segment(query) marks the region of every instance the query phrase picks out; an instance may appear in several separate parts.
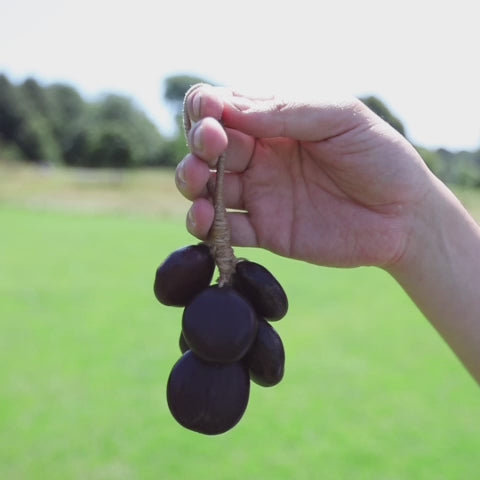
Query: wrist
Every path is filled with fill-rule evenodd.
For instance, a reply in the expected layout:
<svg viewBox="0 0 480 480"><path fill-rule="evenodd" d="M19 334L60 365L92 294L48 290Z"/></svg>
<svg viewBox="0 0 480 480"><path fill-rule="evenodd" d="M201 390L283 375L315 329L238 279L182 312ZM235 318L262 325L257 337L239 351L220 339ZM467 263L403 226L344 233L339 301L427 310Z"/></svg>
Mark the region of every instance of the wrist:
<svg viewBox="0 0 480 480"><path fill-rule="evenodd" d="M451 193L437 178L432 176L430 187L421 198L415 204L411 206L404 220L404 249L394 262L386 266L385 270L391 274L395 279L399 280L412 275L421 268L428 268L428 262L435 261L435 257L442 257L448 249L448 239L444 237L448 230L448 225L451 221L450 217L455 217L454 199L451 198Z"/></svg>
<svg viewBox="0 0 480 480"><path fill-rule="evenodd" d="M408 237L407 246L402 257L397 262L386 269L399 283L480 384L480 360L479 356L480 334L480 322L478 316L480 309L480 298L478 294L478 275L480 271L480 228L450 190L435 178L431 190L415 213Z"/></svg>
<svg viewBox="0 0 480 480"><path fill-rule="evenodd" d="M426 275L433 269L437 269L443 266L444 271L448 266L454 270L476 248L480 230L478 226L454 194L436 177L432 176L431 186L421 200L411 212L410 217L406 220L404 250L397 260L385 268L397 280L409 280L409 276L416 276L422 271L422 275Z"/></svg>

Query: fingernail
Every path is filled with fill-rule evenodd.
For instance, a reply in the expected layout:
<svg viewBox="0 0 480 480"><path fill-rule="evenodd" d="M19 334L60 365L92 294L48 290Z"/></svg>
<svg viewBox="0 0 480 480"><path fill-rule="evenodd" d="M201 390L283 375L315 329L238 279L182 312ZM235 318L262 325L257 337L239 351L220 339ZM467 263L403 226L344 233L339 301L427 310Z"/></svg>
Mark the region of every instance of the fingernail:
<svg viewBox="0 0 480 480"><path fill-rule="evenodd" d="M203 150L203 143L202 132L203 126L201 122L194 130L193 133L193 146L196 152L202 152Z"/></svg>
<svg viewBox="0 0 480 480"><path fill-rule="evenodd" d="M193 217L193 213L191 208L188 212L187 217L187 227L188 231L192 233L195 231L196 223Z"/></svg>
<svg viewBox="0 0 480 480"><path fill-rule="evenodd" d="M187 183L186 182L185 177L185 162L183 159L177 166L177 177L179 181L183 184Z"/></svg>
<svg viewBox="0 0 480 480"><path fill-rule="evenodd" d="M194 96L191 103L192 110L191 112L192 116L196 119L200 119L201 101L201 96L199 92L197 92Z"/></svg>

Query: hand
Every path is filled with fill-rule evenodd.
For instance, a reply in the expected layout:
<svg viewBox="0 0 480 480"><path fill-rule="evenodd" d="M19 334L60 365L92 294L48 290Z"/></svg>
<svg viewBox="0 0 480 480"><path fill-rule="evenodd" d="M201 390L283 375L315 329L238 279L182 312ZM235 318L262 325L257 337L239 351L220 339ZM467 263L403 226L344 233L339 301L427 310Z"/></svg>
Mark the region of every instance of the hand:
<svg viewBox="0 0 480 480"><path fill-rule="evenodd" d="M480 228L449 189L431 174L415 150L404 138L357 100L338 103L318 101L303 103L281 100L277 98L259 99L242 96L230 90L204 86L193 91L186 99L187 113L196 123L188 135L192 153L181 162L177 170L176 179L179 190L193 202L186 225L194 235L205 239L212 224L213 214L209 184L214 177L210 170L221 153L226 150L228 174L225 179L226 206L239 211L228 213L234 245L263 247L282 255L323 265L340 266L376 265L385 268L406 291L480 384L480 299L477 286L480 269Z"/></svg>
<svg viewBox="0 0 480 480"><path fill-rule="evenodd" d="M225 200L227 208L239 210L228 214L233 245L262 247L281 255L329 266L391 265L404 255L410 233L414 227L417 208L431 190L432 176L415 150L403 137L356 99L343 102L293 102L273 97L264 99L246 97L227 89L204 86L192 91L186 100L186 110L194 124L189 137L192 152L178 165L176 179L178 188L193 204L188 216L187 229L199 238L205 238L213 221L213 210L208 182L214 175L211 171L219 155L226 150L228 172L225 177Z"/></svg>

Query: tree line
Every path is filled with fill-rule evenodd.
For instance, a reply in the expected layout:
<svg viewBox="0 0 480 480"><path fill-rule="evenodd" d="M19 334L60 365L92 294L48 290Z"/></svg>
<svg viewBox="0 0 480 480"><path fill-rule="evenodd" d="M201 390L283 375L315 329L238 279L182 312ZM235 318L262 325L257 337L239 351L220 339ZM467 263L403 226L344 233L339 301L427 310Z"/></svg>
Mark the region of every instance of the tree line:
<svg viewBox="0 0 480 480"><path fill-rule="evenodd" d="M204 79L188 75L177 75L166 78L164 82L164 100L170 107L178 127L176 135L170 137L164 136L142 110L128 97L115 94L106 94L94 100L88 101L71 85L60 83L43 85L33 78L28 78L18 83L12 83L6 75L0 73L0 158L31 162L83 167L112 167L123 168L153 166L174 167L187 152L181 124L182 101L188 87ZM443 148L433 150L415 146L434 173L447 183L480 187L480 148L474 151L453 152ZM364 103L406 137L404 125L381 100L374 96L360 98Z"/></svg>
<svg viewBox="0 0 480 480"><path fill-rule="evenodd" d="M414 145L417 150L433 173L446 183L453 185L461 185L471 187L480 187L480 147L473 151L458 151L454 152L444 148L430 149L418 145ZM374 96L360 99L371 109L395 128L403 135L407 137L403 124L396 116L392 114L383 102Z"/></svg>
<svg viewBox="0 0 480 480"><path fill-rule="evenodd" d="M106 94L95 100L87 102L73 86L61 83L42 85L33 78L28 78L17 84L12 83L5 74L0 74L0 157L31 162L83 167L113 167L174 166L186 152L185 141L180 134L173 138L164 136L142 110L128 97L115 94Z"/></svg>

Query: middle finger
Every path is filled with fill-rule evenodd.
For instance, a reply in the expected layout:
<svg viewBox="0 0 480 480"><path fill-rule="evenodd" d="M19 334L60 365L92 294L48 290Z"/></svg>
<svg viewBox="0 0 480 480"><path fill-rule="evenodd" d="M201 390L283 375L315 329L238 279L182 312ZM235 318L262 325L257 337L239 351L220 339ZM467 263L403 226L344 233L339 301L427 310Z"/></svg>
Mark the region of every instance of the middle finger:
<svg viewBox="0 0 480 480"><path fill-rule="evenodd" d="M204 162L193 154L188 154L177 167L176 172L175 179L178 190L189 200L194 200L198 198L213 198L215 187L216 173L210 170ZM244 209L242 174L228 171L224 174L224 187L223 195L226 208L237 209Z"/></svg>

